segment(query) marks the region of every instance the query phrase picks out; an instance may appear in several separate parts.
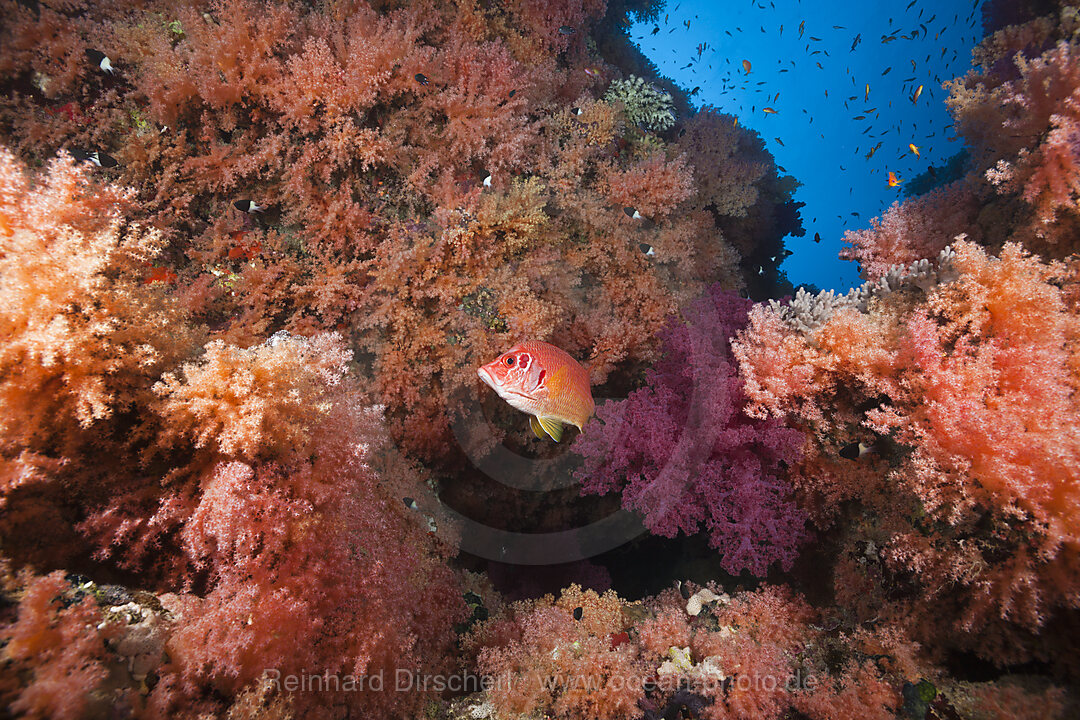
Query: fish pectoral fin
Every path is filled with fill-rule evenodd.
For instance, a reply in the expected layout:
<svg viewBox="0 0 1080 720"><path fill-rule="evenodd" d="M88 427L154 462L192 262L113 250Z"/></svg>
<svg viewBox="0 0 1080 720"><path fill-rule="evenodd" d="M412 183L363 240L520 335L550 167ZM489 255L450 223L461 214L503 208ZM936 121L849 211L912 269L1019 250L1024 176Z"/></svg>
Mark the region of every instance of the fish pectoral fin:
<svg viewBox="0 0 1080 720"><path fill-rule="evenodd" d="M530 415L530 426L537 438L542 440L546 437L542 430L541 425L536 416Z"/></svg>
<svg viewBox="0 0 1080 720"><path fill-rule="evenodd" d="M538 423L549 436L556 442L560 442L563 432L563 424L558 420L548 417L540 417L536 419Z"/></svg>

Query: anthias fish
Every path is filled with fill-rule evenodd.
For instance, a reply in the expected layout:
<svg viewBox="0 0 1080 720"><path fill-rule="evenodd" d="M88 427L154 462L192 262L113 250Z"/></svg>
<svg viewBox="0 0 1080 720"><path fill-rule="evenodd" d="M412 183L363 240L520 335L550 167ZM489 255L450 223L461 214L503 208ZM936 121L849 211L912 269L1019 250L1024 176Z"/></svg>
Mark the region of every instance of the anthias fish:
<svg viewBox="0 0 1080 720"><path fill-rule="evenodd" d="M569 423L581 430L595 410L587 371L570 355L556 346L540 341L526 341L516 345L493 361L478 368L479 378L513 407L530 415L530 424L534 433L541 439L545 433L558 443L561 439L564 425Z"/></svg>

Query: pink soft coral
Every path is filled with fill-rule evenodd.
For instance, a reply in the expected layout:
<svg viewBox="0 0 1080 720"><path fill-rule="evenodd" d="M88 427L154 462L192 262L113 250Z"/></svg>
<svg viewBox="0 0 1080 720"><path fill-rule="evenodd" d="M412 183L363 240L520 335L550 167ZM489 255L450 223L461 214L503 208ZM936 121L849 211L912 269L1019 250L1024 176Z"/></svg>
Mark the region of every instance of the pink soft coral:
<svg viewBox="0 0 1080 720"><path fill-rule="evenodd" d="M427 527L390 492L419 493L394 472L381 439L381 414L347 396L337 398L327 417L315 427L306 449L311 457L280 465L220 464L204 477L200 502L181 533L184 546L210 574L213 587L204 599L184 605L182 622L167 644L174 674L153 701L162 707L172 707L207 685L231 695L256 682L269 667L284 675L325 671L340 678L384 675L389 683L399 670L449 671L452 622L463 619L464 605L452 574L426 539ZM292 696L296 709L309 714L325 713L334 701L362 712L403 712L416 707L426 693L345 691L328 696L303 692Z"/></svg>
<svg viewBox="0 0 1080 720"><path fill-rule="evenodd" d="M586 493L622 492L624 507L642 513L647 527L656 534L673 537L680 532L694 535L703 524L713 546L722 552L724 568L735 574L745 569L762 576L773 561L789 569L803 536L803 516L792 500L781 468L798 457L802 434L769 420L752 420L743 414L745 396L729 346L729 337L744 324L750 303L715 288L686 311L686 322L672 323L662 334L664 358L646 375L646 386L623 401L606 404L597 413L603 425L581 438L575 445L586 461L578 476Z"/></svg>
<svg viewBox="0 0 1080 720"><path fill-rule="evenodd" d="M861 273L866 279L877 280L887 274L894 265L906 265L924 258L934 258L960 234L966 234L969 240L980 241L979 233L972 228L979 206L975 195L964 181L958 181L952 185L934 190L926 195L900 203L895 203L879 218L871 219L871 228L846 232L843 239L846 246L840 253L840 258L859 261Z"/></svg>

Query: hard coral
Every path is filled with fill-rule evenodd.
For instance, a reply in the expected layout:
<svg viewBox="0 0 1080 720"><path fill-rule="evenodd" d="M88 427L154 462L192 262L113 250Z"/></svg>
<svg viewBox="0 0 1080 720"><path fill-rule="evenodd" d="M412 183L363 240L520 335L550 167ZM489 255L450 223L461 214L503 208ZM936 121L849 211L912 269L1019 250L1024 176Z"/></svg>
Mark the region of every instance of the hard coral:
<svg viewBox="0 0 1080 720"><path fill-rule="evenodd" d="M628 122L635 125L640 124L650 130L663 130L674 124L675 118L672 106L672 98L670 94L659 90L640 77L632 75L627 80L614 80L603 98L610 103L622 103Z"/></svg>

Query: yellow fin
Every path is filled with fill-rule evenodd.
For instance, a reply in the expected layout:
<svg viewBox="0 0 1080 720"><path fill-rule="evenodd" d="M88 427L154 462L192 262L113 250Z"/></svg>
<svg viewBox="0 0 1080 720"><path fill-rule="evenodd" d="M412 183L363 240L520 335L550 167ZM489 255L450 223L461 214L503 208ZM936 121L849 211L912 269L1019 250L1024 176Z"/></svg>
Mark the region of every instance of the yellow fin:
<svg viewBox="0 0 1080 720"><path fill-rule="evenodd" d="M546 437L542 430L540 424L535 416L530 415L530 426L536 437L542 440Z"/></svg>
<svg viewBox="0 0 1080 720"><path fill-rule="evenodd" d="M543 417L539 417L537 420L539 424L548 435L556 442L560 442L563 431L563 424L559 421L553 418Z"/></svg>

